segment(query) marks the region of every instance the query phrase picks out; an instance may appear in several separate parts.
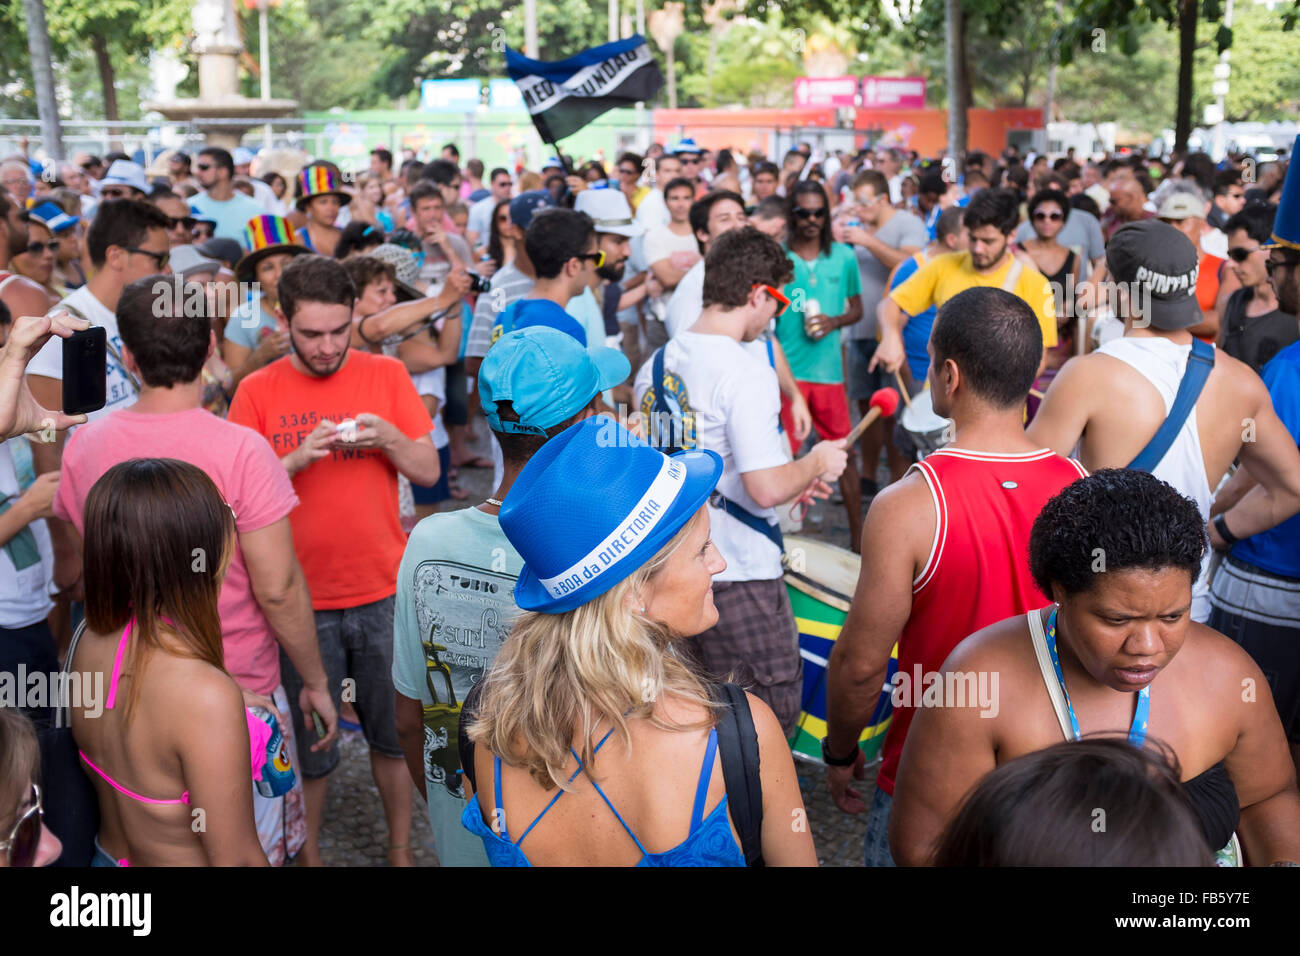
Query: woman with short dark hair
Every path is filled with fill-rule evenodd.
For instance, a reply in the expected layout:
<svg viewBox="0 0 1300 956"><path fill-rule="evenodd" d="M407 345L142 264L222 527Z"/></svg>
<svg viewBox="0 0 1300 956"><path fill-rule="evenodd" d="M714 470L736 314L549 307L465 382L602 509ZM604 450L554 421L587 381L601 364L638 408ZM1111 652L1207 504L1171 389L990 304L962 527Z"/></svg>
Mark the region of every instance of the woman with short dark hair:
<svg viewBox="0 0 1300 956"><path fill-rule="evenodd" d="M937 679L954 692L979 674L998 679L988 707L944 698L944 706L918 706L902 756L890 825L890 845L896 861L915 865L931 861L940 836L964 795L988 773L1014 758L1089 734L1119 735L1140 749L1150 737L1167 742L1183 768L1182 786L1198 817L1206 842L1228 866L1244 857L1253 866L1300 860L1300 795L1285 738L1267 682L1257 665L1237 644L1190 618L1193 586L1206 545L1204 524L1196 504L1147 472L1109 469L1072 483L1044 506L1034 524L1029 546L1030 570L1038 587L1056 603L988 627L965 639L949 657Z"/></svg>

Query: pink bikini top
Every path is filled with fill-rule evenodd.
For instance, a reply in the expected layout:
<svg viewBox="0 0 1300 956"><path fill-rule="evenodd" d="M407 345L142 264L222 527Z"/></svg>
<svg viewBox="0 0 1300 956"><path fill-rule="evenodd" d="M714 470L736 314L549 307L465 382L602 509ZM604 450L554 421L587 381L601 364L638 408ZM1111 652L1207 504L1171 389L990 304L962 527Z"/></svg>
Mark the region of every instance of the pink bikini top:
<svg viewBox="0 0 1300 956"><path fill-rule="evenodd" d="M271 728L246 708L252 767L251 773L253 781L259 779L266 756L266 748L272 734ZM143 803L156 805L189 804L189 792L185 792L177 799L156 799L142 796L123 786L94 764L83 751L78 750L82 760L114 789L125 796ZM105 705L106 709L112 709L115 703L123 657L131 629L135 621L134 616L124 628L116 653L109 690ZM163 617L164 622L174 627L171 621Z"/></svg>

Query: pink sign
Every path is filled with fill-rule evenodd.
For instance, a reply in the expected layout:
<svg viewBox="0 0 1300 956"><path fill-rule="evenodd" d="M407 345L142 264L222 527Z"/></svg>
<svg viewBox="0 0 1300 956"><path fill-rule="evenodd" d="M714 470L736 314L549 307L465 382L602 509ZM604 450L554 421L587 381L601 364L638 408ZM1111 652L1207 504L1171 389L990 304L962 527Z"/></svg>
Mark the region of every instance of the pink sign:
<svg viewBox="0 0 1300 956"><path fill-rule="evenodd" d="M921 77L908 77L902 78L866 76L861 78L862 88L862 108L896 108L925 109L926 79Z"/></svg>
<svg viewBox="0 0 1300 956"><path fill-rule="evenodd" d="M799 77L795 79L794 102L795 107L855 107L858 79L852 76L820 78Z"/></svg>

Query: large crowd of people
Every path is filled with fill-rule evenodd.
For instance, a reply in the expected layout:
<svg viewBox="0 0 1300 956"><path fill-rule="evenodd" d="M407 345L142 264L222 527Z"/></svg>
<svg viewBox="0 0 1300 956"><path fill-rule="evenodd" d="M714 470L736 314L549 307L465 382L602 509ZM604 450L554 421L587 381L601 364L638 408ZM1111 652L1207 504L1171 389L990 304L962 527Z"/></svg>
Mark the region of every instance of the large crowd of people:
<svg viewBox="0 0 1300 956"><path fill-rule="evenodd" d="M788 535L815 499L842 510L859 580L826 668L825 780L838 808L866 815L865 865L1297 865L1300 830L1300 165L1246 158L985 154L927 158L891 145L822 153L803 143L775 157L681 140L638 153L493 169L448 142L434 158L374 147L363 170L279 151L171 150L145 167L124 154L78 156L42 173L23 155L0 161L0 674L80 675L107 695L0 699L0 863L11 865L317 865L341 727L363 734L383 810L388 863L412 866L412 813L425 810L442 865L817 865L789 742L807 704L798 629L785 581ZM93 326L106 333L105 405L84 415L63 414L65 340ZM877 768L859 745L887 682L894 707ZM475 502L458 479L468 469L492 470L492 496ZM902 407L855 430L887 389ZM980 701L951 699L968 678Z"/></svg>

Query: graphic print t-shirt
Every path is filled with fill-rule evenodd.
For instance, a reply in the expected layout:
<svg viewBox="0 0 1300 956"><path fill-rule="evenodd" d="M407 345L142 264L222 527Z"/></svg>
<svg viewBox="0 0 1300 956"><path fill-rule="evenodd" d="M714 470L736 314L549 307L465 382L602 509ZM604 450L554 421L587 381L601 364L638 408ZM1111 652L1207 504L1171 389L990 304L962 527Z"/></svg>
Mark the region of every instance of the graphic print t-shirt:
<svg viewBox="0 0 1300 956"><path fill-rule="evenodd" d="M716 490L751 513L769 522L776 521L776 509L759 507L745 489L742 473L784 465L787 461L778 427L780 400L775 370L728 336L684 331L668 343L663 354L669 412L683 424L687 446L714 450L723 459L723 471ZM770 539L710 504L710 535L728 567L714 578L720 581L772 580L781 576L780 550ZM637 375L634 389L638 409L650 423L652 440L659 423L654 420L655 395L662 383L653 383L653 359L646 361Z"/></svg>
<svg viewBox="0 0 1300 956"><path fill-rule="evenodd" d="M316 610L357 607L392 595L406 538L399 519L397 473L387 455L378 448L349 448L344 445L293 475L293 486L301 501L290 517L296 551ZM281 460L297 447L323 419L338 423L364 413L376 414L413 440L428 436L434 426L402 362L392 358L352 349L342 370L322 378L296 370L289 355L250 375L238 386L228 419L263 434Z"/></svg>
<svg viewBox="0 0 1300 956"><path fill-rule="evenodd" d="M459 719L464 700L506 640L517 608L512 592L523 561L501 530L497 517L472 508L426 517L413 531L401 563L397 583L392 678L398 693L423 703L424 753L428 812L442 866L487 866L482 840L462 828L460 820L465 802L458 748Z"/></svg>

